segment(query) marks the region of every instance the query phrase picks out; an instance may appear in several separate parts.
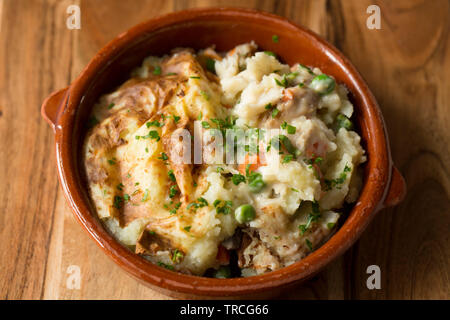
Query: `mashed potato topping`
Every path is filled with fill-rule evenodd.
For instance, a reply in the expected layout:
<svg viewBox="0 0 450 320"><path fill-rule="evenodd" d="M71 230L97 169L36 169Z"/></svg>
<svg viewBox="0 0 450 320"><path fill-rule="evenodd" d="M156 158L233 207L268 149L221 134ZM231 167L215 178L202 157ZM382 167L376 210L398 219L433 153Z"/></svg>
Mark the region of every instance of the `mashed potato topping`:
<svg viewBox="0 0 450 320"><path fill-rule="evenodd" d="M272 271L299 261L321 245L335 230L345 202L349 203L357 201L362 181L359 165L366 160L359 136L353 129L351 119L353 108L347 97L347 89L316 68L310 68L300 64L289 66L280 62L274 53L258 51L254 42L240 45L222 55L209 48L196 53L189 49L178 49L164 57L147 57L141 66L132 72L132 77L113 92L102 96L94 107L89 130L84 143L84 162L91 199L99 217L107 228L122 244L156 264L169 269L196 275L213 275L217 277L248 276ZM197 153L199 140L201 153Z"/></svg>

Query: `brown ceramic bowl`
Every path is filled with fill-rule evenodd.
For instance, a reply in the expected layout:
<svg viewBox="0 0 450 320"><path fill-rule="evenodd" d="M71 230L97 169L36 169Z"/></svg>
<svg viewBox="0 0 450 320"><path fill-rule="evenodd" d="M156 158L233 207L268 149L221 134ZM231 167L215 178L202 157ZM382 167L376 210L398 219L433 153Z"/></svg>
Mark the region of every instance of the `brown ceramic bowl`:
<svg viewBox="0 0 450 320"><path fill-rule="evenodd" d="M42 115L52 127L55 133L56 151L59 176L64 192L77 219L102 249L120 266L141 281L170 295L193 298L204 297L261 297L274 294L286 286L301 283L312 276L350 247L359 237L379 209L399 203L405 195L405 182L391 160L388 139L381 113L376 101L363 79L350 62L335 48L312 32L281 17L266 13L241 9L224 9L214 8L182 11L173 13L144 22L121 34L99 51L74 82L68 87L52 94L43 102ZM321 247L299 262L276 271L248 278L217 279L185 275L170 271L152 264L121 245L104 229L90 203L80 158L80 152L85 133L85 126L90 110L101 94L111 91L125 79L133 67L140 65L143 58L149 55L162 55L177 47L189 47L199 49L215 44L219 51L224 51L254 39L262 49L274 51L288 64L300 63L319 67L323 72L334 76L338 82L343 83L348 87L356 111L355 116L368 158L365 168L365 183L358 201L339 230ZM275 34L279 35L279 43L274 43L271 37Z"/></svg>

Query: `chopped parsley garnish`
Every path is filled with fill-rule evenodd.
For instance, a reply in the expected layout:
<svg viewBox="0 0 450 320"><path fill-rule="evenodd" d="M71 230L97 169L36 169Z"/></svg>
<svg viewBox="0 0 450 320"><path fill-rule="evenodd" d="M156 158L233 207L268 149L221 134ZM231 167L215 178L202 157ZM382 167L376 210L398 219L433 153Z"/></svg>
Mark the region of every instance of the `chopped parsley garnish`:
<svg viewBox="0 0 450 320"><path fill-rule="evenodd" d="M206 66L207 70L213 73L215 73L215 62L217 62L213 59L209 58L206 61Z"/></svg>
<svg viewBox="0 0 450 320"><path fill-rule="evenodd" d="M161 75L161 68L160 66L156 66L153 71L153 74L156 75Z"/></svg>
<svg viewBox="0 0 450 320"><path fill-rule="evenodd" d="M114 103L110 103L107 108L110 109L111 109L116 105Z"/></svg>
<svg viewBox="0 0 450 320"><path fill-rule="evenodd" d="M174 174L174 171L173 170L169 170L168 173L168 175L169 179L173 181L174 182L176 182L176 178Z"/></svg>
<svg viewBox="0 0 450 320"><path fill-rule="evenodd" d="M161 156L157 158L165 161L169 159L169 158L166 153L162 152L161 151Z"/></svg>
<svg viewBox="0 0 450 320"><path fill-rule="evenodd" d="M232 182L236 185L238 185L242 182L244 182L245 184L246 179L244 175L238 174L233 174L232 178Z"/></svg>
<svg viewBox="0 0 450 320"><path fill-rule="evenodd" d="M266 110L271 110L273 107L271 103L268 103L265 107Z"/></svg>
<svg viewBox="0 0 450 320"><path fill-rule="evenodd" d="M311 241L309 239L305 239L305 242L309 250L312 251L313 250Z"/></svg>
<svg viewBox="0 0 450 320"><path fill-rule="evenodd" d="M157 131L153 130L151 130L147 135L143 136L135 136L136 140L143 139L155 139L157 141L161 140L160 139L159 133Z"/></svg>
<svg viewBox="0 0 450 320"><path fill-rule="evenodd" d="M208 204L207 200L201 197L199 197L196 202L193 202L189 204L186 208L189 210L191 208L198 209L196 208L201 208L207 206L208 206Z"/></svg>
<svg viewBox="0 0 450 320"><path fill-rule="evenodd" d="M274 80L276 84L284 88L287 88L288 84L288 81L285 75L284 74L281 80L281 81L275 78Z"/></svg>
<svg viewBox="0 0 450 320"><path fill-rule="evenodd" d="M214 208L215 207L217 215L218 214L222 214L226 215L230 213L233 205L232 201L226 200L225 201L218 199L216 199L213 204Z"/></svg>
<svg viewBox="0 0 450 320"><path fill-rule="evenodd" d="M202 121L201 123L203 128L207 129L211 128L211 125L206 121Z"/></svg>
<svg viewBox="0 0 450 320"><path fill-rule="evenodd" d="M305 69L309 74L314 75L316 74L308 67L304 65L300 64L299 64L301 68Z"/></svg>
<svg viewBox="0 0 450 320"><path fill-rule="evenodd" d="M272 40L274 43L278 43L279 41L279 36L278 35L274 35L272 36Z"/></svg>
<svg viewBox="0 0 450 320"><path fill-rule="evenodd" d="M173 119L175 123L178 123L181 118L180 116L173 115Z"/></svg>
<svg viewBox="0 0 450 320"><path fill-rule="evenodd" d="M115 195L117 196L114 196L113 205L116 209L120 209L122 207L123 203L123 198L119 196Z"/></svg>
<svg viewBox="0 0 450 320"><path fill-rule="evenodd" d="M299 156L300 152L291 142L285 135L279 135L274 137L273 137L270 142L270 146L271 145L277 150L281 151L281 146L283 146L286 150L288 152L294 156L295 157Z"/></svg>
<svg viewBox="0 0 450 320"><path fill-rule="evenodd" d="M285 75L285 76L287 80L293 80L300 74L297 72L292 72Z"/></svg>
<svg viewBox="0 0 450 320"><path fill-rule="evenodd" d="M124 185L121 183L120 182L117 186L117 189L121 191L123 191L123 189Z"/></svg>
<svg viewBox="0 0 450 320"><path fill-rule="evenodd" d="M327 228L331 230L332 229L335 227L335 223L327 223Z"/></svg>
<svg viewBox="0 0 450 320"><path fill-rule="evenodd" d="M178 192L178 187L176 185L172 185L169 190L169 197L172 198L174 197L178 194L179 190Z"/></svg>
<svg viewBox="0 0 450 320"><path fill-rule="evenodd" d="M126 194L125 193L123 197L126 203L127 202L130 200L130 195Z"/></svg>
<svg viewBox="0 0 450 320"><path fill-rule="evenodd" d="M293 155L289 154L287 156L286 154L283 158L282 163L290 163L288 162L292 161L293 157Z"/></svg>
<svg viewBox="0 0 450 320"><path fill-rule="evenodd" d="M172 261L176 263L180 262L183 259L184 255L182 252L177 249L175 249L172 255Z"/></svg>
<svg viewBox="0 0 450 320"><path fill-rule="evenodd" d="M179 202L173 206L175 207L169 211L171 215L172 214L176 214L177 210L181 207L182 203L180 202Z"/></svg>
<svg viewBox="0 0 450 320"><path fill-rule="evenodd" d="M264 51L264 53L270 56L272 56L276 58L277 56L274 52L270 51Z"/></svg>
<svg viewBox="0 0 450 320"><path fill-rule="evenodd" d="M287 133L290 134L295 134L296 132L296 127L288 124L285 120L281 125L281 128L287 130Z"/></svg>
<svg viewBox="0 0 450 320"><path fill-rule="evenodd" d="M177 75L177 73L171 72L169 73L167 73L166 76L172 76Z"/></svg>
<svg viewBox="0 0 450 320"><path fill-rule="evenodd" d="M200 79L200 76L190 76L191 79Z"/></svg>
<svg viewBox="0 0 450 320"><path fill-rule="evenodd" d="M108 159L107 162L111 165L115 165L116 163L116 159L114 158L112 159Z"/></svg>
<svg viewBox="0 0 450 320"><path fill-rule="evenodd" d="M353 128L353 124L349 118L342 114L339 114L336 118L336 125L338 129L343 128L347 129L348 130L352 130Z"/></svg>
<svg viewBox="0 0 450 320"><path fill-rule="evenodd" d="M309 229L312 223L316 221L321 217L319 205L317 201L314 201L312 204L312 211L313 212L309 213L308 218L306 224L299 225L300 233L302 235Z"/></svg>
<svg viewBox="0 0 450 320"><path fill-rule="evenodd" d="M174 267L171 265L166 264L160 261L158 261L158 266L163 267L169 270L174 270Z"/></svg>
<svg viewBox="0 0 450 320"><path fill-rule="evenodd" d="M276 108L275 107L272 111L272 118L274 118L279 114L279 110Z"/></svg>
<svg viewBox="0 0 450 320"><path fill-rule="evenodd" d="M287 128L287 133L290 134L295 134L296 132L296 127L294 126L288 125Z"/></svg>
<svg viewBox="0 0 450 320"><path fill-rule="evenodd" d="M191 226L188 226L184 227L184 229L186 232L190 232Z"/></svg>
<svg viewBox="0 0 450 320"><path fill-rule="evenodd" d="M163 123L161 123L155 120L156 121L151 121L146 123L147 128L151 127L149 126L161 127L165 124Z"/></svg>
<svg viewBox="0 0 450 320"><path fill-rule="evenodd" d="M326 186L326 191L328 191L335 187L335 188L340 189L341 189L342 185L345 181L347 178L347 172L348 174L351 170L351 168L346 164L343 170L338 178L334 179L324 179L324 182Z"/></svg>

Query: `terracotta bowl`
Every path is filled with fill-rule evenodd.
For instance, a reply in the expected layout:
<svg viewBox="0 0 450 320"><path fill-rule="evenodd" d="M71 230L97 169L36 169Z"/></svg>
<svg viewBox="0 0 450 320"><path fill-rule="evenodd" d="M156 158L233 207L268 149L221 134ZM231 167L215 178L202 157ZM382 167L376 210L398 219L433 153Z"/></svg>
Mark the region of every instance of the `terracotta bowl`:
<svg viewBox="0 0 450 320"><path fill-rule="evenodd" d="M116 263L135 277L150 286L173 296L193 298L204 297L263 297L278 293L283 288L305 281L347 250L358 238L378 211L386 207L395 205L401 201L405 194L405 183L399 172L392 164L387 134L380 110L374 97L355 67L334 47L310 31L276 15L251 10L214 8L182 11L169 14L142 23L119 35L96 54L87 66L69 87L51 94L42 104L42 115L54 130L59 177L66 196L75 216L94 240ZM319 67L323 72L334 76L337 81L346 85L356 109L355 116L368 158L365 168L365 183L358 201L338 231L321 247L299 262L279 270L262 275L247 278L217 279L185 275L170 271L152 264L121 245L103 228L89 200L83 169L80 159L80 152L85 133L85 126L90 110L101 94L109 92L126 79L131 69L136 66L148 55L162 55L177 47L204 48L214 44L219 51L224 51L253 39L262 49L276 52L287 64L299 63ZM279 36L278 44L271 41L274 34Z"/></svg>

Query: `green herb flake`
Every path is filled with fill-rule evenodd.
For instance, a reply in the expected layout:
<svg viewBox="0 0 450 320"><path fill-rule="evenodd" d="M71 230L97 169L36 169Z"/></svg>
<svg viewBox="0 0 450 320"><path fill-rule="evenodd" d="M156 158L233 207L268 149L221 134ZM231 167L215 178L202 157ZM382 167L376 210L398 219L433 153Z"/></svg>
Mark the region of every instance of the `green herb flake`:
<svg viewBox="0 0 450 320"><path fill-rule="evenodd" d="M158 266L163 267L169 270L172 270L173 272L174 268L172 265L170 265L166 264L160 261L158 261Z"/></svg>
<svg viewBox="0 0 450 320"><path fill-rule="evenodd" d="M116 209L120 209L122 207L123 203L123 198L119 196L115 195L117 196L114 196L113 205Z"/></svg>
<svg viewBox="0 0 450 320"><path fill-rule="evenodd" d="M169 190L169 197L172 198L174 197L178 194L179 190L178 192L178 187L176 185L172 185Z"/></svg>
<svg viewBox="0 0 450 320"><path fill-rule="evenodd" d="M156 66L153 71L153 74L156 75L161 75L161 68L160 66Z"/></svg>
<svg viewBox="0 0 450 320"><path fill-rule="evenodd" d="M289 154L287 155L285 155L282 161L282 163L290 163L288 162L292 161L293 157L293 155Z"/></svg>
<svg viewBox="0 0 450 320"><path fill-rule="evenodd" d="M244 176L240 174L233 174L232 178L232 182L236 185L238 185L242 182L244 182L244 184L246 180L245 176Z"/></svg>
<svg viewBox="0 0 450 320"><path fill-rule="evenodd" d="M272 118L274 118L279 114L279 110L276 108L275 107L272 111Z"/></svg>
<svg viewBox="0 0 450 320"><path fill-rule="evenodd" d="M184 229L186 232L190 232L192 226L188 226L184 227Z"/></svg>
<svg viewBox="0 0 450 320"><path fill-rule="evenodd" d="M158 157L158 159L163 160L165 161L169 159L169 158L166 153L162 152L161 151L161 155L162 156Z"/></svg>
<svg viewBox="0 0 450 320"><path fill-rule="evenodd" d="M272 40L274 43L278 43L279 41L279 36L278 35L274 35L272 36Z"/></svg>
<svg viewBox="0 0 450 320"><path fill-rule="evenodd" d="M305 242L309 250L312 251L313 249L311 241L309 239L305 239Z"/></svg>
<svg viewBox="0 0 450 320"><path fill-rule="evenodd" d="M264 53L270 56L272 56L276 58L277 56L274 52L270 51L264 51Z"/></svg>
<svg viewBox="0 0 450 320"><path fill-rule="evenodd" d="M226 215L230 213L233 205L233 202L229 200L225 200L225 201L218 199L216 199L213 204L214 208L215 207L217 215L218 214L222 214Z"/></svg>
<svg viewBox="0 0 450 320"><path fill-rule="evenodd" d="M165 124L159 122L155 120L156 121L151 121L146 123L147 128L152 127L150 126L161 127Z"/></svg>
<svg viewBox="0 0 450 320"><path fill-rule="evenodd" d="M213 59L209 58L206 61L206 66L207 70L213 73L217 72L215 70L215 62L217 62Z"/></svg>
<svg viewBox="0 0 450 320"><path fill-rule="evenodd" d="M176 178L174 174L174 171L173 170L169 170L168 172L168 176L171 181L176 182Z"/></svg>
<svg viewBox="0 0 450 320"><path fill-rule="evenodd" d="M178 263L183 259L184 255L182 252L177 249L175 249L172 255L172 260L174 263Z"/></svg>
<svg viewBox="0 0 450 320"><path fill-rule="evenodd" d="M110 103L107 108L108 110L113 108L115 105L114 103Z"/></svg>
<svg viewBox="0 0 450 320"><path fill-rule="evenodd" d="M296 132L296 127L291 125L288 125L287 128L287 133L290 134L295 134Z"/></svg>
<svg viewBox="0 0 450 320"><path fill-rule="evenodd" d="M206 121L202 121L201 123L203 128L207 129L211 128L211 125Z"/></svg>

